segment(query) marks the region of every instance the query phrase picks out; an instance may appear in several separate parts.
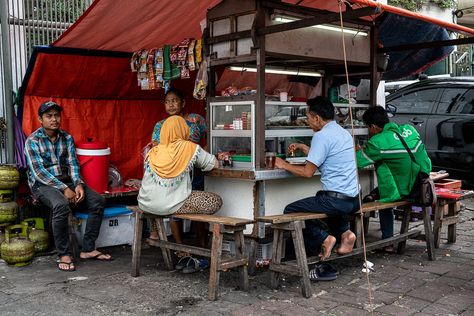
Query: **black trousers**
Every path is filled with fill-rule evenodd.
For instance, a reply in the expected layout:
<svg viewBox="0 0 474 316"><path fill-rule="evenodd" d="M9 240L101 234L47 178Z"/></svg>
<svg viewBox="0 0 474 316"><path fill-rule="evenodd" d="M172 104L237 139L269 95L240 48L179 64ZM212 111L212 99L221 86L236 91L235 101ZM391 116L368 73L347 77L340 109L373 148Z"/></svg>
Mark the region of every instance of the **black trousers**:
<svg viewBox="0 0 474 316"><path fill-rule="evenodd" d="M58 256L71 255L69 242L68 219L69 212L78 211L89 214L86 224L85 234L83 238L82 251L87 252L95 250L95 242L98 237L102 220L105 203L105 199L86 185L82 184L85 193L85 197L83 201L76 205L70 204L62 192L55 188L36 182L33 187L32 192L41 202L52 210L52 225L54 240ZM66 183L74 192L75 188L74 185Z"/></svg>

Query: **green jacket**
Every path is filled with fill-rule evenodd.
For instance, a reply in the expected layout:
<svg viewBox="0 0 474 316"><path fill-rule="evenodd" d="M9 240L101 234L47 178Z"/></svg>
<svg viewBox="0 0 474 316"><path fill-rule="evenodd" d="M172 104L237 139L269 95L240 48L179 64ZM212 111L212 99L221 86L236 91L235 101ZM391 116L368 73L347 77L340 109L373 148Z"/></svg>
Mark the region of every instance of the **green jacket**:
<svg viewBox="0 0 474 316"><path fill-rule="evenodd" d="M361 168L373 164L376 168L380 197L380 202L389 202L398 200L408 195L411 191L415 181L417 174L421 171L429 174L431 170L431 162L428 156L425 148L416 129L410 125L398 125L394 123L389 123L384 126L383 131L371 137L363 148L356 153L357 158L358 168ZM408 153L403 145L394 131L398 132L402 136L415 157L417 164L413 163Z"/></svg>

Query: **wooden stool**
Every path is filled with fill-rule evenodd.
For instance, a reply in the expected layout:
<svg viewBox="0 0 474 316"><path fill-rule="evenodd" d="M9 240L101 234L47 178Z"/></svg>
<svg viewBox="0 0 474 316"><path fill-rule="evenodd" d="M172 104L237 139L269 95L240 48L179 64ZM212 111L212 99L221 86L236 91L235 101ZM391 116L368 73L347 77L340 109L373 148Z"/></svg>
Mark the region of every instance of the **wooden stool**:
<svg viewBox="0 0 474 316"><path fill-rule="evenodd" d="M212 215L194 214L177 214L172 217L189 220L208 223L213 236L211 249L204 248L175 243L168 241L163 219L167 216L159 216L143 212L136 207L128 207L135 212L135 223L134 240L132 248L132 270L131 275L135 277L139 276L141 245L143 223L144 219L157 220L159 240L149 242L151 246L160 247L162 252L166 268L172 270L173 266L169 250L182 251L210 258L210 270L208 296L209 300L216 300L217 296L217 289L219 282L220 272L233 268L238 268L240 276L240 288L247 291L249 287L247 268L248 264L248 258L245 252L244 231L246 224L254 223L253 220ZM236 255L228 258L222 258L222 248L223 234L233 234L236 251Z"/></svg>

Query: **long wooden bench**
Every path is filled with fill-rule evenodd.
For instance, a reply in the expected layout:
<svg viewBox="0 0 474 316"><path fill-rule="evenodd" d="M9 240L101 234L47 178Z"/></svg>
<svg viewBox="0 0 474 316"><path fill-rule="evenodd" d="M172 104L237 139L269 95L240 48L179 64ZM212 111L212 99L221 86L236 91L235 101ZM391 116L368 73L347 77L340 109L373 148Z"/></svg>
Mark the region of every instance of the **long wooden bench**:
<svg viewBox="0 0 474 316"><path fill-rule="evenodd" d="M258 222L270 223L274 231L272 254L272 260L269 267L271 271L270 282L272 288L277 288L279 284L280 273L300 276L302 285L302 294L306 297L311 297L312 293L310 282L308 265L319 262L319 257L307 258L304 243L302 230L305 228L305 220L322 219L328 218L327 214L309 213L300 212L302 213L296 213L266 216L256 218ZM421 231L408 231L411 211L411 203L406 201L398 201L389 203L372 202L363 204L361 210L354 214L355 226L355 232L358 237L354 251L350 254L342 256L329 258L329 260L351 256L362 253L365 250L361 247L362 221L365 216L372 212L388 208L401 208L404 210L400 233L394 237L382 240L366 245L365 249L370 250L379 248L396 243L398 242L397 253L403 253L405 249L407 239L419 235ZM288 230L291 234L295 250L296 260L291 261L281 262L283 255L283 233ZM429 260L435 260L434 251L434 246L431 227L431 222L428 211L425 207L423 211L425 226L425 233L428 251Z"/></svg>
<svg viewBox="0 0 474 316"><path fill-rule="evenodd" d="M178 214L173 216L177 218L200 222L204 222L209 224L212 235L212 245L210 249L176 243L168 241L164 223L165 216L159 216L141 211L138 207L129 207L135 214L135 222L134 239L132 249L132 271L131 275L135 277L139 276L142 232L144 219L156 220L158 229L159 240L148 242L152 246L160 247L162 252L166 268L172 270L173 266L170 250L181 251L210 258L210 269L208 295L209 300L215 300L217 297L217 290L219 282L220 272L233 268L239 268L240 288L247 291L249 287L248 274L247 268L248 264L248 257L245 251L245 245L243 232L247 224L255 223L253 220L213 215L191 214ZM234 238L236 252L235 256L227 257L222 257L222 250L223 234L232 234Z"/></svg>

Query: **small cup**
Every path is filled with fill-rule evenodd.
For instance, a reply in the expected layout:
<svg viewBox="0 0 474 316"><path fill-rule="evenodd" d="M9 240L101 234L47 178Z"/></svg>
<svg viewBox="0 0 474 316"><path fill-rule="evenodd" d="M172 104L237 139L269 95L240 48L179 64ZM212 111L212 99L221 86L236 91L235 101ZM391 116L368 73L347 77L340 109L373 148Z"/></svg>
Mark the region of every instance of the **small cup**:
<svg viewBox="0 0 474 316"><path fill-rule="evenodd" d="M274 152L266 152L265 159L265 164L267 169L274 169L275 167L276 153Z"/></svg>
<svg viewBox="0 0 474 316"><path fill-rule="evenodd" d="M288 92L283 92L282 90L279 95L281 103L282 102L287 102L288 100Z"/></svg>

